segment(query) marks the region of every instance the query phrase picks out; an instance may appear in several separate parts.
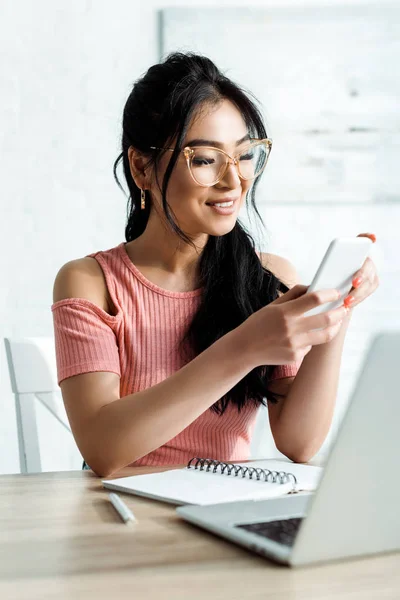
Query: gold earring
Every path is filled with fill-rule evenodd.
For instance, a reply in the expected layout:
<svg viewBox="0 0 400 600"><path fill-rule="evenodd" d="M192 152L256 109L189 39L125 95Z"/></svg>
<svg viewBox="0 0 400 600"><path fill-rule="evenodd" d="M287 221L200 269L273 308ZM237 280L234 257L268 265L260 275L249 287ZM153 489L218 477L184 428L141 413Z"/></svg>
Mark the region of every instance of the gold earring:
<svg viewBox="0 0 400 600"><path fill-rule="evenodd" d="M141 189L141 209L145 209L145 190Z"/></svg>

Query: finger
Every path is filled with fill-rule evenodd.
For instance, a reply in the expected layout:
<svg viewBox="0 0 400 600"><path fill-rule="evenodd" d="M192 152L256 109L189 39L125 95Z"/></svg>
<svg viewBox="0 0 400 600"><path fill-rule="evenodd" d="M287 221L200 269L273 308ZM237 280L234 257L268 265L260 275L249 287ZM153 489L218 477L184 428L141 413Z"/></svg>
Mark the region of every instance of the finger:
<svg viewBox="0 0 400 600"><path fill-rule="evenodd" d="M344 305L353 307L368 297L378 286L378 280L377 271L374 263L371 259L367 258L362 269L358 272L356 277L353 280L353 286L344 300Z"/></svg>
<svg viewBox="0 0 400 600"><path fill-rule="evenodd" d="M333 340L340 330L342 325L342 321L341 320L329 327L316 331L312 331L305 335L307 336L307 343L313 346L322 344L327 343Z"/></svg>
<svg viewBox="0 0 400 600"><path fill-rule="evenodd" d="M323 330L312 332L311 337L313 345L319 345L323 344L328 343L334 339L341 329L342 321L340 321L333 326Z"/></svg>
<svg viewBox="0 0 400 600"><path fill-rule="evenodd" d="M378 286L378 281L375 277L373 281L369 280L363 284L356 290L351 290L351 292L344 300L344 306L351 308L355 307L357 305L363 301L368 297L376 290Z"/></svg>
<svg viewBox="0 0 400 600"><path fill-rule="evenodd" d="M362 234L358 234L357 237L367 237L372 240L373 243L377 242L376 241L376 235L372 233L360 233Z"/></svg>
<svg viewBox="0 0 400 600"><path fill-rule="evenodd" d="M327 303L339 300L341 296L340 292L336 289L323 289L304 294L299 298L287 302L293 315L300 315L312 309Z"/></svg>
<svg viewBox="0 0 400 600"><path fill-rule="evenodd" d="M301 285L302 284L297 284L291 288L277 299L273 301L274 304L278 304L292 300L300 297L305 294L309 286Z"/></svg>
<svg viewBox="0 0 400 600"><path fill-rule="evenodd" d="M363 265L354 275L352 281L353 289L358 288L365 280L370 279L372 280L376 272L376 268L374 263L368 256Z"/></svg>
<svg viewBox="0 0 400 600"><path fill-rule="evenodd" d="M335 325L339 322L341 322L347 314L349 309L343 306L341 306L336 309L331 310L315 315L303 318L297 321L298 331L309 332L316 329L325 329Z"/></svg>

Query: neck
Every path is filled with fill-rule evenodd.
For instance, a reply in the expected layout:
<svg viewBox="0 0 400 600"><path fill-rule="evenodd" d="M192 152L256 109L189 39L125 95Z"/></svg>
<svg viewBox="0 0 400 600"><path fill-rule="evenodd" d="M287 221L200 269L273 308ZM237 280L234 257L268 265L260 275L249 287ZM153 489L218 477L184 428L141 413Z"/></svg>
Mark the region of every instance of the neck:
<svg viewBox="0 0 400 600"><path fill-rule="evenodd" d="M163 225L158 217L152 218L153 210L150 215L148 223L144 232L136 239L126 244L126 248L133 262L145 266L149 266L157 268L177 277L181 276L188 280L196 281L199 258L208 238L208 234L201 234L195 238L191 237L194 244L195 248L183 242L171 229L169 224Z"/></svg>

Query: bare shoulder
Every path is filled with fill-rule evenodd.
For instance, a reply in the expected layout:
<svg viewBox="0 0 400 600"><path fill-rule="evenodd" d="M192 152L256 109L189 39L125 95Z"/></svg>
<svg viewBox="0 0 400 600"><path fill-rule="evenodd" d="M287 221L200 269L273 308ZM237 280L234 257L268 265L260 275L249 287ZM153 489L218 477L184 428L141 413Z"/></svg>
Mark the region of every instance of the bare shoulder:
<svg viewBox="0 0 400 600"><path fill-rule="evenodd" d="M53 302L69 298L83 298L91 301L107 312L110 312L110 303L109 296L103 272L98 262L93 257L85 257L78 259L72 260L63 265L58 272L55 279L53 289Z"/></svg>
<svg viewBox="0 0 400 600"><path fill-rule="evenodd" d="M262 265L273 273L273 274L290 288L299 283L300 283L300 279L295 267L289 260L276 254L264 253L260 253L260 258Z"/></svg>

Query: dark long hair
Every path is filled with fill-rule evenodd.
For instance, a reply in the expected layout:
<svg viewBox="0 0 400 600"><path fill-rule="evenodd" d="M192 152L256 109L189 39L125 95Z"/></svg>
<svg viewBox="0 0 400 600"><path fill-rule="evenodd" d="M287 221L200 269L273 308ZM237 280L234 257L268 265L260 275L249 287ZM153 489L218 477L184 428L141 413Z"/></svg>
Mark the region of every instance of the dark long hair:
<svg viewBox="0 0 400 600"><path fill-rule="evenodd" d="M157 168L161 154L159 150L151 150L150 146L167 147L174 138L175 144L161 187L163 208L167 219L172 228L183 241L194 246L192 242L178 226L170 213L166 198L168 185L191 120L205 104L215 106L224 99L230 100L239 110L246 124L250 136L261 139L267 137L261 114L250 95L223 74L209 58L198 54L177 52L168 55L164 61L151 67L134 85L125 105L123 113L122 151L114 163L114 178L123 190L115 171L121 159L125 178L130 193L125 234L127 242L139 237L146 228L150 211L150 202L147 196L146 209L140 210L140 192L131 175L127 149L132 146L148 158L148 164ZM238 219L232 230L223 236L210 236L199 258L200 284L203 288L200 305L181 342L179 348L187 362L210 346L217 340L241 324L254 312L267 305L278 297L278 291L286 292L289 288L267 269L263 267L255 251L254 239ZM265 399L277 403L276 394L266 391L273 364L254 368L210 408L220 415L231 402L240 410L247 403L266 404ZM254 182L246 197L247 209L250 201L257 216L264 225L255 203L255 194L258 178Z"/></svg>

